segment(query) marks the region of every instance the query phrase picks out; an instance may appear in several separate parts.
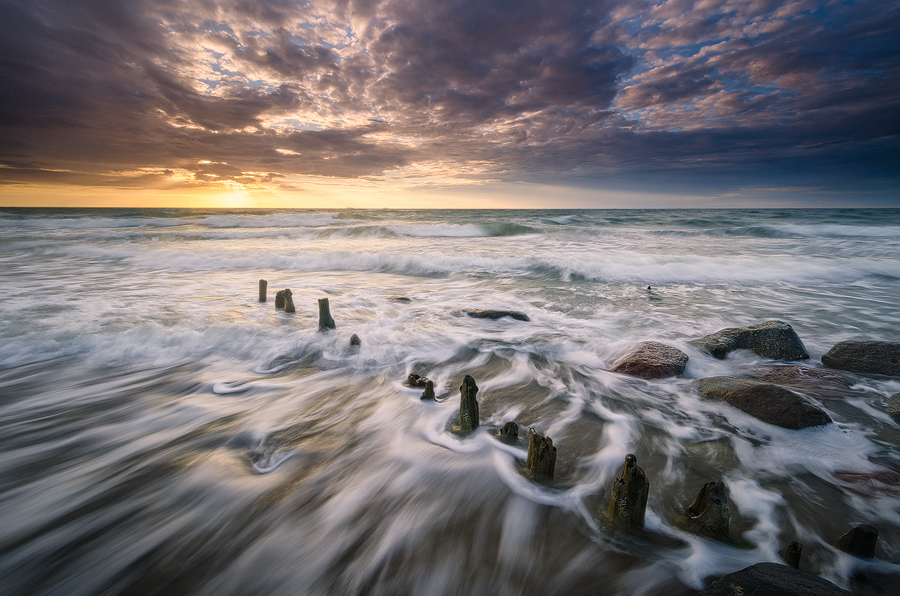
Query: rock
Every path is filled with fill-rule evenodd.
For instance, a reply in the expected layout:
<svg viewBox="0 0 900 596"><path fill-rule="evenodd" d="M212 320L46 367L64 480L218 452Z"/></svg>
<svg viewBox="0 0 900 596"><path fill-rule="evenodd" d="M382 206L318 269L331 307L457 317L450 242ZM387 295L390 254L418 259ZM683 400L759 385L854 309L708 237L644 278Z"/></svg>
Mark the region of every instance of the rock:
<svg viewBox="0 0 900 596"><path fill-rule="evenodd" d="M460 410L458 422L458 429L462 432L470 432L475 430L480 424L479 410L478 403L476 399L478 388L474 380L470 375L466 375L460 387L461 397Z"/></svg>
<svg viewBox="0 0 900 596"><path fill-rule="evenodd" d="M389 298L390 301L395 302L409 303L413 300L405 296L395 296Z"/></svg>
<svg viewBox="0 0 900 596"><path fill-rule="evenodd" d="M495 320L504 317L508 317L522 321L530 321L529 317L524 313L516 311L502 310L478 309L467 309L462 311L474 318L487 318Z"/></svg>
<svg viewBox="0 0 900 596"><path fill-rule="evenodd" d="M796 541L792 541L786 548L783 557L784 561L789 565L796 569L799 569L799 565L802 552L802 544Z"/></svg>
<svg viewBox="0 0 900 596"><path fill-rule="evenodd" d="M284 311L287 313L295 313L295 307L292 298L292 293L290 289L286 289L283 291L284 307Z"/></svg>
<svg viewBox="0 0 900 596"><path fill-rule="evenodd" d="M658 342L647 341L639 343L627 353L618 358L611 368L612 372L619 372L648 379L664 378L678 375L683 373L688 359L688 355L675 348Z"/></svg>
<svg viewBox="0 0 900 596"><path fill-rule="evenodd" d="M854 372L895 376L900 376L900 343L880 341L842 341L834 345L822 358L822 362L826 367Z"/></svg>
<svg viewBox="0 0 900 596"><path fill-rule="evenodd" d="M267 280L263 279L259 279L259 302L267 302Z"/></svg>
<svg viewBox="0 0 900 596"><path fill-rule="evenodd" d="M719 481L712 481L704 484L697 496L685 512L690 528L696 533L719 540L728 539L730 514L725 485Z"/></svg>
<svg viewBox="0 0 900 596"><path fill-rule="evenodd" d="M636 463L636 455L628 454L625 459L625 463L621 475L613 480L611 495L607 514L613 521L628 527L643 528L645 513L649 491L649 482L644 472Z"/></svg>
<svg viewBox="0 0 900 596"><path fill-rule="evenodd" d="M350 345L353 346L361 346L361 340L358 335L354 333L354 334L351 335L350 340Z"/></svg>
<svg viewBox="0 0 900 596"><path fill-rule="evenodd" d="M275 302L275 306L276 310L283 310L285 305L284 294L284 290L280 290L276 293Z"/></svg>
<svg viewBox="0 0 900 596"><path fill-rule="evenodd" d="M726 377L713 377L700 380L698 387L699 393L705 397L722 400L738 408L767 423L790 429L798 429L827 424L832 422L827 413L817 407L807 403L798 395L789 390L776 385L755 380Z"/></svg>
<svg viewBox="0 0 900 596"><path fill-rule="evenodd" d="M870 559L874 557L878 534L878 529L864 523L853 528L838 538L833 545L836 549L846 552L857 557Z"/></svg>
<svg viewBox="0 0 900 596"><path fill-rule="evenodd" d="M326 329L335 329L336 327L335 323L330 313L329 298L322 298L318 299L319 315L319 323L318 327L320 332Z"/></svg>
<svg viewBox="0 0 900 596"><path fill-rule="evenodd" d="M408 374L407 385L411 387L419 387L424 388L426 386L428 379L415 373Z"/></svg>
<svg viewBox="0 0 900 596"><path fill-rule="evenodd" d="M528 441L529 445L526 464L526 473L530 478L536 482L548 482L554 480L555 466L557 455L557 448L553 445L552 440L548 437L544 437L536 433L533 428L529 428Z"/></svg>
<svg viewBox="0 0 900 596"><path fill-rule="evenodd" d="M889 400L887 410L890 415L899 420L900 420L900 392L892 396Z"/></svg>
<svg viewBox="0 0 900 596"><path fill-rule="evenodd" d="M421 397L422 400L434 400L435 398L434 386L432 380L426 380L425 389Z"/></svg>
<svg viewBox="0 0 900 596"><path fill-rule="evenodd" d="M717 580L705 590L697 596L852 596L852 592L844 590L820 577L800 571L789 566L776 563L759 563L728 575Z"/></svg>
<svg viewBox="0 0 900 596"><path fill-rule="evenodd" d="M786 360L795 360L808 359L809 355L797 334L788 323L771 320L758 325L739 328L727 328L717 332L689 342L689 343L707 351L715 357L721 359L728 353L736 349L750 349L758 355L767 358Z"/></svg>
<svg viewBox="0 0 900 596"><path fill-rule="evenodd" d="M513 444L517 443L519 426L515 421L511 421L506 423L505 423L499 432L499 437L502 441Z"/></svg>

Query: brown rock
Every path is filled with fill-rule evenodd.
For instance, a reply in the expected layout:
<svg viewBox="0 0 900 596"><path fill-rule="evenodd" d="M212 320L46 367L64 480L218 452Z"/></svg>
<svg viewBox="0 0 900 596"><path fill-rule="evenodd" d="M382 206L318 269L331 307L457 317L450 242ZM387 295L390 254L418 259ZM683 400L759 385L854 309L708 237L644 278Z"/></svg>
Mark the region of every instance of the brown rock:
<svg viewBox="0 0 900 596"><path fill-rule="evenodd" d="M661 343L649 341L639 343L628 352L616 360L611 369L614 372L619 372L648 379L664 378L679 375L684 371L688 358L686 354L675 348Z"/></svg>
<svg viewBox="0 0 900 596"><path fill-rule="evenodd" d="M829 416L822 410L806 402L798 395L789 390L776 385L753 380L728 377L714 377L700 380L698 387L700 394L706 397L725 401L767 423L790 429L798 429L827 424L832 422Z"/></svg>
<svg viewBox="0 0 900 596"><path fill-rule="evenodd" d="M822 363L827 367L854 372L895 376L900 376L900 343L880 341L842 341L834 345L822 358Z"/></svg>

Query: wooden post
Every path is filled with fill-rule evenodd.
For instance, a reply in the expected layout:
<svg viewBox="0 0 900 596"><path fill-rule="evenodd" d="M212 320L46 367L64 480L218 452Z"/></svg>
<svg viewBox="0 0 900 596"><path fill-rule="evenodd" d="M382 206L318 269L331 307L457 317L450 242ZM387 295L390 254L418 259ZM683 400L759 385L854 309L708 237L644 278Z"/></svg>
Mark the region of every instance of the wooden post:
<svg viewBox="0 0 900 596"><path fill-rule="evenodd" d="M267 302L267 280L263 279L259 279L259 302Z"/></svg>
<svg viewBox="0 0 900 596"><path fill-rule="evenodd" d="M285 289L283 294L284 300L284 311L287 313L295 313L295 307L292 298L292 293L290 289Z"/></svg>
<svg viewBox="0 0 900 596"><path fill-rule="evenodd" d="M730 515L728 501L724 483L717 481L712 481L704 484L697 496L685 512L690 528L697 533L719 540L724 540L728 538Z"/></svg>
<svg viewBox="0 0 900 596"><path fill-rule="evenodd" d="M608 509L608 515L614 521L629 527L642 528L644 524L644 519L649 491L649 482L644 472L636 463L636 456L632 454L627 454L621 476L614 479L612 487L612 492Z"/></svg>
<svg viewBox="0 0 900 596"><path fill-rule="evenodd" d="M336 327L335 323L330 313L329 298L323 298L318 300L319 312L319 323L318 327L320 332L326 329L335 329Z"/></svg>
<svg viewBox="0 0 900 596"><path fill-rule="evenodd" d="M425 389L421 397L422 400L428 400L426 399L435 400L435 395L433 381L426 378Z"/></svg>
<svg viewBox="0 0 900 596"><path fill-rule="evenodd" d="M276 293L275 302L275 306L276 310L283 310L285 306L284 290L280 290Z"/></svg>
<svg viewBox="0 0 900 596"><path fill-rule="evenodd" d="M461 397L459 420L459 431L466 432L474 431L480 424L478 403L476 399L478 388L474 380L470 375L466 375L460 387Z"/></svg>
<svg viewBox="0 0 900 596"><path fill-rule="evenodd" d="M792 541L786 548L783 558L786 563L798 570L802 551L802 544L796 541Z"/></svg>
<svg viewBox="0 0 900 596"><path fill-rule="evenodd" d="M526 474L533 480L537 482L548 482L554 480L555 469L555 465L557 457L557 448L554 446L550 437L544 437L536 433L534 429L530 428L528 434L528 439L529 445L526 463Z"/></svg>

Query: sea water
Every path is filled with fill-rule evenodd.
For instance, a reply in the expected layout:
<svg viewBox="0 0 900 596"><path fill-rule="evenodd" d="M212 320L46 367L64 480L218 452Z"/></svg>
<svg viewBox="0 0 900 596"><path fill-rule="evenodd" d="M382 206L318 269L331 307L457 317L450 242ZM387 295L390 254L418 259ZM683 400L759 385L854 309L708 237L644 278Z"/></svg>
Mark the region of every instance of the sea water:
<svg viewBox="0 0 900 596"><path fill-rule="evenodd" d="M792 324L812 357L801 365L820 368L820 357L836 342L849 339L900 341L900 210L323 211L99 210L0 209L0 594L493 594L690 594L728 572L778 557L792 539L804 544L802 568L863 592L879 593L900 568L900 424L886 413L887 399L900 390L899 378L848 375L852 386L795 388L835 420L825 427L786 431L697 393L697 379L718 375L745 376L776 363L741 349L718 361L687 342L716 330L777 319ZM611 485L627 454L634 453L651 482L645 530L617 531L604 518ZM731 539L725 543L687 533L677 521L705 481L723 480L731 498ZM616 357L646 339L674 346L691 357L683 376L651 381L609 372ZM534 484L522 474L527 445L497 441L496 430L510 420L552 438L559 451L554 482ZM859 522L880 530L875 561L853 559L828 545ZM467 373L476 379L482 427L467 437L451 432L459 407L459 385ZM404 380L413 372L432 378L438 400L426 403ZM530 320L468 318L469 308L510 309L526 313ZM337 329L319 333L317 299L328 298ZM275 310L274 292L291 288L296 314ZM268 280L268 302L257 301L260 278ZM353 333L362 339L358 351L348 345Z"/></svg>

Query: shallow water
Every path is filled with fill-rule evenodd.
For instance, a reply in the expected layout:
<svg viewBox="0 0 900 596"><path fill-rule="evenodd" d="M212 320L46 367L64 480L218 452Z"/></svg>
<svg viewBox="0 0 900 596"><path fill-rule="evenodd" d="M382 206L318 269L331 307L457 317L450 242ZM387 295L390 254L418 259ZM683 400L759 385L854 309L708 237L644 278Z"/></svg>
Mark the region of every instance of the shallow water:
<svg viewBox="0 0 900 596"><path fill-rule="evenodd" d="M836 423L798 431L779 429L696 393L696 379L718 375L744 375L772 362L742 350L719 362L686 343L721 328L778 319L791 322L813 357L803 365L814 366L835 341L850 339L900 340L900 211L371 211L1 210L0 220L0 594L691 594L723 574L760 561L776 561L787 542L803 542L803 568L864 593L881 593L900 570L900 424L885 413L887 398L900 391L900 379L851 375L852 387L801 387ZM644 533L615 532L600 515L626 453L635 453L652 484ZM677 520L706 480L725 480L732 503L731 545L683 532ZM684 376L648 382L607 371L617 356L642 339L666 342L691 356ZM521 475L526 442L506 446L492 435L508 419L551 436L559 451L556 482L538 486ZM858 522L875 525L880 531L876 561L864 562L834 551L828 544ZM478 383L482 428L466 438L449 431L459 406L459 384L467 373ZM531 321L472 319L459 312L471 307L521 310ZM433 378L439 402L424 402L403 382L411 371ZM337 330L317 333L317 298L329 297ZM274 310L274 291L291 287L297 314ZM256 301L259 278L269 280L269 303ZM358 354L348 350L353 332L363 339Z"/></svg>

